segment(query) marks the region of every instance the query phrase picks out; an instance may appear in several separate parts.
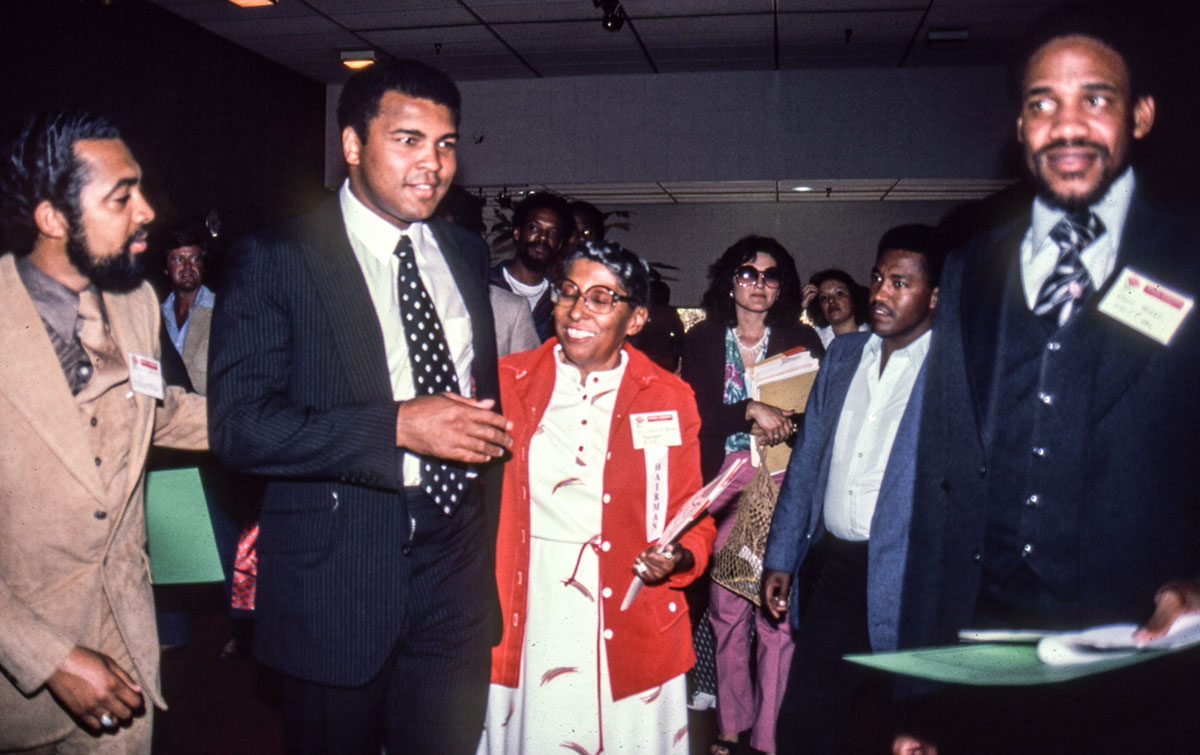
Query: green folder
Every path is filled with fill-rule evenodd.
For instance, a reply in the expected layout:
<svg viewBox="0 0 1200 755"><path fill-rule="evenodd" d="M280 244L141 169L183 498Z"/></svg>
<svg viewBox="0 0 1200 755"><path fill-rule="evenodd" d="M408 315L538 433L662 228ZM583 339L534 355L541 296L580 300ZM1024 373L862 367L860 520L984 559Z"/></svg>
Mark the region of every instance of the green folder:
<svg viewBox="0 0 1200 755"><path fill-rule="evenodd" d="M146 516L151 577L154 584L173 584L219 582L224 580L204 491L197 467L149 471L146 482Z"/></svg>
<svg viewBox="0 0 1200 755"><path fill-rule="evenodd" d="M843 656L846 660L862 665L895 673L948 683L987 686L1021 686L1057 683L1105 672L1153 659L1170 652L1166 650L1147 650L1083 664L1060 666L1047 665L1038 658L1036 644L1014 644L975 643L877 654L859 654Z"/></svg>

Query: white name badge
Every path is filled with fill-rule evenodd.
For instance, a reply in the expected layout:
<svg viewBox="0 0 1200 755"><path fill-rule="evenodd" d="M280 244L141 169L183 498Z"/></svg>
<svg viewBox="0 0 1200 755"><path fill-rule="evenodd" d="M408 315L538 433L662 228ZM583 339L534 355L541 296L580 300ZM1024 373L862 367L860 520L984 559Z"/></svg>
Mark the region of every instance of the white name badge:
<svg viewBox="0 0 1200 755"><path fill-rule="evenodd" d="M129 367L131 387L134 392L153 397L160 400L164 398L164 386L160 362L154 359L130 353L129 358Z"/></svg>
<svg viewBox="0 0 1200 755"><path fill-rule="evenodd" d="M630 415L632 431L632 440L634 449L640 450L650 446L678 446L682 444L679 418L676 410L668 411L636 413Z"/></svg>
<svg viewBox="0 0 1200 755"><path fill-rule="evenodd" d="M1126 266L1100 303L1098 309L1105 314L1164 345L1168 344L1194 305L1194 299L1154 281Z"/></svg>

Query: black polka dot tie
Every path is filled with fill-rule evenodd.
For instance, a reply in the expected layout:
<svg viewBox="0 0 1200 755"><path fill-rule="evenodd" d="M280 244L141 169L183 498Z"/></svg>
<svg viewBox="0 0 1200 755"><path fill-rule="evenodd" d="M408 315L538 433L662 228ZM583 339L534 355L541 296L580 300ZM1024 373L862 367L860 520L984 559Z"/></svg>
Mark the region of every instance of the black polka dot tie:
<svg viewBox="0 0 1200 755"><path fill-rule="evenodd" d="M402 235L394 253L399 261L398 284L398 303L407 345L415 394L419 396L445 392L459 392L458 378L441 323L431 299L420 277L411 240L407 235ZM421 457L421 487L444 513L450 514L464 493L466 482L465 468L433 457Z"/></svg>

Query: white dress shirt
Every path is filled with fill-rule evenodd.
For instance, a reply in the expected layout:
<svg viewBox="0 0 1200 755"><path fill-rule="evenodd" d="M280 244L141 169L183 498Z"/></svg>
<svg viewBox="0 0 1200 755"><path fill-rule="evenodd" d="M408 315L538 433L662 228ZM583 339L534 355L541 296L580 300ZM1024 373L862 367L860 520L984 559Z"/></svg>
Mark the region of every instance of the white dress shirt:
<svg viewBox="0 0 1200 755"><path fill-rule="evenodd" d="M1090 208L1104 225L1105 231L1081 252L1080 257L1097 291L1114 271L1122 231L1135 184L1132 168L1128 168L1113 183L1103 197ZM1056 267L1060 249L1049 237L1050 230L1067 214L1064 210L1052 207L1039 197L1034 201L1031 225L1021 242L1020 257L1022 285L1028 307L1033 310L1040 289Z"/></svg>
<svg viewBox="0 0 1200 755"><path fill-rule="evenodd" d="M871 521L894 440L914 384L929 348L932 331L928 331L906 347L892 352L881 375L882 338L872 334L864 346L861 358L847 393L839 419L834 442L824 504L825 529L842 540L864 541L869 538Z"/></svg>
<svg viewBox="0 0 1200 755"><path fill-rule="evenodd" d="M456 370L461 394L470 396L473 343L470 318L451 272L431 231L425 223L413 223L403 231L368 208L350 191L348 179L339 190L339 200L350 243L363 274L382 332L393 396L397 402L415 397L407 345L399 311L397 288L399 261L394 252L402 234L408 235L412 242L420 276L438 314ZM404 485L413 486L420 484L419 457L406 453L403 464Z"/></svg>
<svg viewBox="0 0 1200 755"><path fill-rule="evenodd" d="M182 326L177 326L174 311L174 304L177 295L173 290L164 301L161 306L164 323L167 329L168 335L177 352L182 355L190 326L193 312L196 307L204 307L213 308L215 304L215 296L209 288L201 283L195 299Z"/></svg>

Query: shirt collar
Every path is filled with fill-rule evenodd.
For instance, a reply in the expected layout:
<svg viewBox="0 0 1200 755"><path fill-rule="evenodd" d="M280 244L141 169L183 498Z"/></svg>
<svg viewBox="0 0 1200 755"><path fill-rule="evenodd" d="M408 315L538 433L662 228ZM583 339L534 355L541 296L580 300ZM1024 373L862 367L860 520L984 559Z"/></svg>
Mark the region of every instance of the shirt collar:
<svg viewBox="0 0 1200 755"><path fill-rule="evenodd" d="M193 307L206 307L213 308L215 305L215 294L206 286L202 284L198 290L197 295L193 303ZM164 312L172 308L176 297L176 291L172 291L163 302L163 306Z"/></svg>
<svg viewBox="0 0 1200 755"><path fill-rule="evenodd" d="M888 360L894 359L898 356L919 363L923 361L929 349L932 335L932 327L923 334L903 348L893 351ZM882 338L873 333L868 338L865 348L871 358L876 359L881 355L882 347Z"/></svg>
<svg viewBox="0 0 1200 755"><path fill-rule="evenodd" d="M73 341L79 303L79 294L55 280L36 266L28 256L20 256L15 259L16 269L40 317L67 343ZM89 288L94 290L94 286L89 283Z"/></svg>
<svg viewBox="0 0 1200 755"><path fill-rule="evenodd" d="M380 260L386 262L390 260L402 235L408 235L417 243L416 239L422 239L426 225L422 222L413 222L403 231L366 206L350 189L349 180L345 179L339 191L339 199L344 221L349 232L356 237L368 253Z"/></svg>
<svg viewBox="0 0 1200 755"><path fill-rule="evenodd" d="M589 382L605 389L619 385L628 361L628 355L623 347L620 352L618 364L612 369L600 371L595 370L589 373ZM572 385L581 386L580 371L578 367L568 361L562 353L562 346L559 342L554 345L554 355L558 374L569 376Z"/></svg>
<svg viewBox="0 0 1200 755"><path fill-rule="evenodd" d="M1099 238L1110 238L1114 247L1118 245L1136 181L1131 167L1127 167L1125 171L1114 181L1101 199L1089 208L1096 214L1104 225L1105 231ZM1039 197L1034 200L1032 223L1032 249L1036 251L1041 248L1051 229L1067 214L1065 210L1051 206Z"/></svg>

